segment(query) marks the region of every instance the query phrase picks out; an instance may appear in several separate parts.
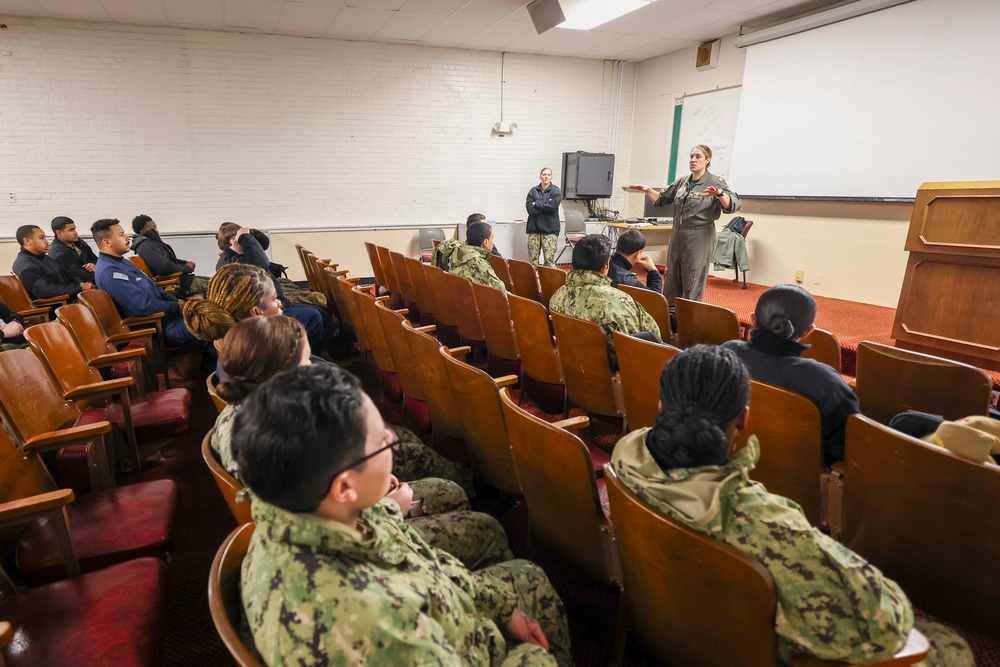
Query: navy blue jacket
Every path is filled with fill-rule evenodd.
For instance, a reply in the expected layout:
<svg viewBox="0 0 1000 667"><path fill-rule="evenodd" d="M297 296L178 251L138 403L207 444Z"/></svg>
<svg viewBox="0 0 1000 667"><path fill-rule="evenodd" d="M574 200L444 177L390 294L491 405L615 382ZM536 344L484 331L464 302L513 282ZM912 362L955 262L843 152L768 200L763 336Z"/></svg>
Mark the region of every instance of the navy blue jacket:
<svg viewBox="0 0 1000 667"><path fill-rule="evenodd" d="M95 273L97 286L110 294L123 317L149 316L162 311L168 317L180 317L180 305L175 297L167 293L130 261L101 252L98 259Z"/></svg>
<svg viewBox="0 0 1000 667"><path fill-rule="evenodd" d="M543 190L539 185L532 188L528 193L526 199L526 210L528 214L526 233L531 234L560 234L560 224L558 211L562 198L561 190L551 183L547 190Z"/></svg>
<svg viewBox="0 0 1000 667"><path fill-rule="evenodd" d="M63 272L55 260L45 254L37 255L22 248L16 257L12 267L14 272L19 278L28 292L32 299L50 298L65 295L74 297L80 293L81 289L78 281L74 281Z"/></svg>
<svg viewBox="0 0 1000 667"><path fill-rule="evenodd" d="M616 287L620 284L624 284L628 286L642 288L658 292L662 292L662 279L658 270L649 271L647 275L647 284L643 285L631 271L632 265L625 257L616 252L612 254L609 264L608 276L612 281L612 286Z"/></svg>
<svg viewBox="0 0 1000 667"><path fill-rule="evenodd" d="M245 253L241 254L235 252L230 246L224 249L217 262L216 271L226 264L237 263L254 265L263 269L272 278L278 298L286 309L291 303L285 296L278 278L271 269L271 262L259 241L251 233L245 233L236 240Z"/></svg>
<svg viewBox="0 0 1000 667"><path fill-rule="evenodd" d="M80 251L80 255L71 247L56 239L51 244L47 255L56 262L64 274L72 280L83 282L92 282L94 278L94 273L83 268L85 264L92 263L96 264L98 257L82 238L74 244Z"/></svg>

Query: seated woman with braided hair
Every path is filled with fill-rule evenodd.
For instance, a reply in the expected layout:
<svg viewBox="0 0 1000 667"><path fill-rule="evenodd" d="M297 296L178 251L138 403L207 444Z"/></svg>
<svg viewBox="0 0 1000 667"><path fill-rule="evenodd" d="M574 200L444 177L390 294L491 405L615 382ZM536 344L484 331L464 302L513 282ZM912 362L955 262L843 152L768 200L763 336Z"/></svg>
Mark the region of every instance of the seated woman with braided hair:
<svg viewBox="0 0 1000 667"><path fill-rule="evenodd" d="M240 321L255 317L267 318L282 315L282 309L271 278L261 269L255 266L234 263L223 266L211 277L203 300L185 302L182 309L185 325L199 339L212 342L221 339ZM394 474L403 479L417 479L425 477L442 477L456 482L468 493L473 493L473 481L471 472L460 464L449 460L428 447L412 432L402 427L393 427L400 437L401 445L394 458ZM258 385L278 372L295 364L289 364L265 373L255 369L255 380ZM215 374L222 384L226 383L230 370L221 357ZM220 396L229 403L238 403L243 399L229 399L220 392ZM327 363L322 358L311 356L312 363ZM233 474L232 464L223 458L222 463ZM264 363L254 358L251 363Z"/></svg>
<svg viewBox="0 0 1000 667"><path fill-rule="evenodd" d="M239 321L229 330L220 354L220 363L227 371L227 380L217 385L218 394L230 404L218 417L210 445L219 462L238 480L242 480L232 439L233 424L243 402L256 388L283 370L312 364L306 331L299 321L281 315L274 317L252 317ZM505 533L499 523L489 515L470 511L468 496L458 484L450 480L432 477L418 478L405 475L394 464L391 491L387 496L397 501L405 516L412 517L412 524L427 542L452 554L470 568L482 567L512 558ZM417 481L400 482L400 479Z"/></svg>
<svg viewBox="0 0 1000 667"><path fill-rule="evenodd" d="M810 525L797 503L769 492L749 477L759 457L758 441L752 435L743 450L728 454L739 430L745 427L749 413L750 375L734 352L720 347L699 345L682 352L665 365L660 379L660 411L653 427L636 430L617 442L611 461L622 482L652 507L689 528L707 534L757 559L773 576L778 607L775 622L780 658L789 666L797 653L862 665L890 658L904 645L914 624L931 641L931 649L922 666L974 665L970 650L962 639L942 625L914 620L913 608L899 586L858 555Z"/></svg>

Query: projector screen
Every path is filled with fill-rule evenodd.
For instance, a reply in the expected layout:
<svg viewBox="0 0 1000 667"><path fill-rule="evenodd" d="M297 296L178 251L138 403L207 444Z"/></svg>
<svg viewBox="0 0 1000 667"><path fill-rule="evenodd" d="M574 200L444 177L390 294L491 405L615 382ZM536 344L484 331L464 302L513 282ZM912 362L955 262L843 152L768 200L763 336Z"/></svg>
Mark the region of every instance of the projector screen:
<svg viewBox="0 0 1000 667"><path fill-rule="evenodd" d="M916 1L799 34L748 47L729 184L743 196L878 198L913 198L920 183L933 181L1000 180L1000 88L995 67L1000 60L1000 3L995 0L916 0Z"/></svg>

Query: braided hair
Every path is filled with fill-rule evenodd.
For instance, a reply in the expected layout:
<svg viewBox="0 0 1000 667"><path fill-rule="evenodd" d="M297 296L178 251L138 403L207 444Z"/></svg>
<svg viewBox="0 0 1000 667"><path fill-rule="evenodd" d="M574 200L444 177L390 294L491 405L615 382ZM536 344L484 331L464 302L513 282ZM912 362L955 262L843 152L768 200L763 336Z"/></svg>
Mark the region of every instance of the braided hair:
<svg viewBox="0 0 1000 667"><path fill-rule="evenodd" d="M242 402L254 389L282 371L297 366L308 343L304 326L296 320L286 316L254 317L242 320L234 325L226 336L218 361L226 379L217 386L217 392L227 403L234 404Z"/></svg>
<svg viewBox="0 0 1000 667"><path fill-rule="evenodd" d="M728 460L727 450L730 444L725 432L730 425L747 407L750 396L750 376L745 366L732 351L716 346L697 345L677 355L664 366L660 381L660 397L662 408L646 438L646 445L656 463L664 470L726 464Z"/></svg>
<svg viewBox="0 0 1000 667"><path fill-rule="evenodd" d="M798 285L782 284L770 288L761 295L756 306L754 316L756 328L763 330L782 340L796 340L802 337L808 328L814 324L817 309L816 302L810 293Z"/></svg>
<svg viewBox="0 0 1000 667"><path fill-rule="evenodd" d="M187 301L181 309L185 325L200 340L212 341L222 338L239 321L250 317L252 308L257 307L263 309L266 297L276 290L273 282L263 269L252 265L233 263L222 266L210 279L204 299Z"/></svg>

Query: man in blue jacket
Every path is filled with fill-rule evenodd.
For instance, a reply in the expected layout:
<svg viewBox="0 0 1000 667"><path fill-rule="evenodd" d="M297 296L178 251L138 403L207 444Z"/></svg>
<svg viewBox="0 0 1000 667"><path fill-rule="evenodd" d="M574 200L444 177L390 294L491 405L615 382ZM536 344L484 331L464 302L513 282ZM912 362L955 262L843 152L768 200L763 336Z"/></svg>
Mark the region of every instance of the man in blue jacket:
<svg viewBox="0 0 1000 667"><path fill-rule="evenodd" d="M73 299L83 290L93 289L93 283L72 278L65 273L48 253L50 245L44 230L34 225L26 225L17 229L15 236L21 249L14 261L12 270L19 278L32 299L43 299L66 295Z"/></svg>
<svg viewBox="0 0 1000 667"><path fill-rule="evenodd" d="M116 219L102 219L92 224L91 231L100 252L95 271L97 285L111 296L123 317L143 317L162 312L166 315L162 321L166 343L172 347L198 341L185 325L181 316L180 303L177 298L167 293L130 261L123 259L131 246L129 237Z"/></svg>
<svg viewBox="0 0 1000 667"><path fill-rule="evenodd" d="M49 249L48 254L60 267L63 272L71 279L81 282L93 282L97 256L85 241L80 238L74 220L64 216L58 216L52 220L51 225L55 238Z"/></svg>
<svg viewBox="0 0 1000 667"><path fill-rule="evenodd" d="M631 229L620 234L615 251L610 260L608 276L612 279L612 286L616 287L620 284L647 289L658 292L662 292L662 279L653 261L644 251L646 244L646 240L640 231ZM642 266L647 272L647 281L645 285L640 282L632 269L636 265Z"/></svg>

